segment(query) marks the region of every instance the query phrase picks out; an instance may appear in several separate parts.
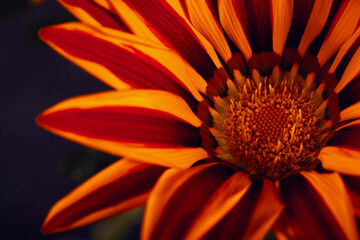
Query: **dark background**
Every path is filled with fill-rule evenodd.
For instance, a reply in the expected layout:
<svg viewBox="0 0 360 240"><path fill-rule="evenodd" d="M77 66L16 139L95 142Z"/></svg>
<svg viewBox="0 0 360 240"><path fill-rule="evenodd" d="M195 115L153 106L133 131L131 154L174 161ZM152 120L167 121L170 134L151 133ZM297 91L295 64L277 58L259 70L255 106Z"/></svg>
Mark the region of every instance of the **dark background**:
<svg viewBox="0 0 360 240"><path fill-rule="evenodd" d="M105 85L70 63L52 50L38 39L37 32L41 27L74 19L55 0L40 1L0 0L0 106L1 112L0 121L1 147L0 174L0 239L58 239L71 240L94 239L94 227L88 227L63 233L44 236L40 233L41 224L51 206L59 199L79 184L80 180L76 181L70 177L63 174L59 171L59 162L62 156L71 150L82 151L82 147L47 132L36 125L35 118L42 111L54 104L69 97L109 89Z"/></svg>

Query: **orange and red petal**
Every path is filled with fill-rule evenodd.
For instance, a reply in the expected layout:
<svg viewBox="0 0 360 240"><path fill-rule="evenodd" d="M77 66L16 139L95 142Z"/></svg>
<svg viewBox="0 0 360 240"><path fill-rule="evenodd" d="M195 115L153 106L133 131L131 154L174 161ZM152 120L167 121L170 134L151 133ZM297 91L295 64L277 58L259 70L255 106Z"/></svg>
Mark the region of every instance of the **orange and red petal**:
<svg viewBox="0 0 360 240"><path fill-rule="evenodd" d="M169 69L156 60L156 56L149 56L150 53L139 48L147 49L152 47L146 47L146 43L139 41L135 38L126 40L127 34L123 33L119 38L109 37L81 24L71 23L52 27L48 27L41 30L40 37L49 44L66 57L99 78L106 83L115 88L124 88L129 87L147 89L156 89L165 90L176 94L182 97L195 109L197 102L193 95L199 99L199 93L197 93L195 87L183 76L179 80L179 75L180 69L189 74L189 70L184 63L178 65L179 70L176 75ZM157 54L163 56L162 50L154 51L153 55ZM182 60L173 55L174 62Z"/></svg>
<svg viewBox="0 0 360 240"><path fill-rule="evenodd" d="M140 0L125 0L124 2L135 12L141 16L146 22L150 29L163 41L165 45L170 46L174 49L202 76L206 79L211 77L216 68L214 63L200 43L200 41L195 33L187 22L167 2L155 0L144 1Z"/></svg>
<svg viewBox="0 0 360 240"><path fill-rule="evenodd" d="M89 0L59 0L60 3L70 12L81 21L88 24L101 27L113 28L118 30L130 32L130 31L123 21L115 14L102 6L93 1Z"/></svg>
<svg viewBox="0 0 360 240"><path fill-rule="evenodd" d="M347 188L350 198L351 198L355 213L359 219L360 217L360 177L358 176L345 175L341 175Z"/></svg>
<svg viewBox="0 0 360 240"><path fill-rule="evenodd" d="M190 20L193 26L201 33L207 38L212 45L218 52L226 63L232 56L229 46L226 40L222 29L218 20L217 14L217 10L211 1L193 1L189 0L186 1L187 11Z"/></svg>
<svg viewBox="0 0 360 240"><path fill-rule="evenodd" d="M248 187L248 183L244 177L240 177L239 186L235 186L233 182L231 187L227 188L223 184L228 184L232 181L227 181L235 172L231 169L215 163L204 164L185 170L175 170L177 169L168 170L159 180L151 194L146 206L142 234L143 239L178 239L186 237L186 232L192 228L192 223L202 214L209 214L208 217L213 218L215 222L221 219L222 212L228 211L227 207L220 207L219 212L209 209L203 209L211 206L211 202L216 205L221 204L212 198L212 196L220 194L216 191L223 188L225 195L231 195L237 198L237 193ZM207 226L201 226L201 230L204 230ZM234 204L229 202L230 207Z"/></svg>
<svg viewBox="0 0 360 240"><path fill-rule="evenodd" d="M192 223L190 228L187 233L185 239L201 239L221 220L234 208L247 191L251 185L251 181L246 173L236 172L228 179L217 189L203 206L201 211L196 218L196 220Z"/></svg>
<svg viewBox="0 0 360 240"><path fill-rule="evenodd" d="M283 210L284 204L282 203L278 189L271 180L253 180L251 187L227 216L220 221L204 238L205 239L262 239L270 229Z"/></svg>
<svg viewBox="0 0 360 240"><path fill-rule="evenodd" d="M355 12L359 11L359 4L355 1L329 1L318 0L309 2L312 9L305 29L298 47L298 53L302 58L299 71L301 75L305 78L310 74L310 79L313 80L318 74L321 68L327 63L333 61L332 57L351 36L355 30L358 20L358 16ZM286 49L283 59L290 56L291 61L286 60L284 65L289 69L292 60L295 60L297 64L299 59L296 52L292 51L292 48L287 48L291 51L288 54ZM290 35L293 35L292 30L290 30Z"/></svg>
<svg viewBox="0 0 360 240"><path fill-rule="evenodd" d="M275 234L283 239L357 239L357 232L354 211L344 184L339 174L335 173L318 173L313 171L311 172L302 172L302 175L291 176L280 182L280 189L282 194L282 198L285 203L285 210L274 227Z"/></svg>
<svg viewBox="0 0 360 240"><path fill-rule="evenodd" d="M119 213L144 204L153 186L159 177L167 168L141 163L125 158L113 164L92 177L56 203L51 209L44 222L42 228L42 232L46 234L62 231L86 225L103 219Z"/></svg>
<svg viewBox="0 0 360 240"><path fill-rule="evenodd" d="M290 15L286 14L284 10L292 12L291 3L280 4L280 2L271 0L261 1L256 0L248 1L239 0L234 1L223 0L219 2L219 11L220 19L224 29L236 46L240 49L248 63L251 72L256 69L262 75L270 75L274 67L280 63L280 57L290 26L286 23L289 23ZM288 19L281 24L283 17Z"/></svg>
<svg viewBox="0 0 360 240"><path fill-rule="evenodd" d="M130 90L126 91L112 91L73 98L62 102L43 112L38 118L39 125L52 132L69 139L94 148L122 156L128 156L146 162L168 166L189 167L193 162L208 156L201 147L202 138L197 127L201 127L201 122L182 99L177 96L167 92L152 90ZM156 153L163 149L165 154L169 149L172 155L177 148L178 156L182 156L181 162ZM192 158L188 154L195 154Z"/></svg>

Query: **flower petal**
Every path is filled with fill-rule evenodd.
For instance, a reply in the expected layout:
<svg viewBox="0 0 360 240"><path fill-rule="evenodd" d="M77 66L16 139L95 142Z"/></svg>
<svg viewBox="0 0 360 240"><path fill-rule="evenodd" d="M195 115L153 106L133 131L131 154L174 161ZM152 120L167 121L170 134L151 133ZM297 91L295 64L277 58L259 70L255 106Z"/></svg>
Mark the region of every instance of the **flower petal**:
<svg viewBox="0 0 360 240"><path fill-rule="evenodd" d="M306 28L302 31L304 31L302 35L298 34L301 39L298 46L298 50L301 56L303 57L308 49L310 45L314 40L321 32L327 21L330 11L332 5L332 1L322 0L315 0L311 1L305 1L306 10L311 9L311 13L307 19L307 22L301 20L302 16L302 11L299 11L294 7L295 12L298 12L298 16L297 20L302 21L306 23ZM296 4L303 4L303 1L299 0ZM305 13L309 13L307 10ZM300 24L302 23L297 23Z"/></svg>
<svg viewBox="0 0 360 240"><path fill-rule="evenodd" d="M160 89L169 91L179 95L191 102L188 91L200 102L202 98L195 87L205 92L206 82L175 53L167 48L145 41L126 33L119 32L116 37L111 37L80 23L69 23L42 29L40 33L41 38L56 50L67 58L94 75L104 82L117 89L122 89L130 87Z"/></svg>
<svg viewBox="0 0 360 240"><path fill-rule="evenodd" d="M142 17L148 26L162 41L166 46L170 46L176 50L200 75L206 79L210 78L215 70L217 68L201 44L200 41L195 33L187 23L184 18L177 13L169 4L164 1L152 0L147 1L137 0L124 0L123 2L133 11ZM117 5L119 1L112 1L112 4ZM119 12L123 10L120 8Z"/></svg>
<svg viewBox="0 0 360 240"><path fill-rule="evenodd" d="M290 28L292 22L293 10L293 1L291 0L272 0L272 5L273 13L272 11L273 21L273 34L272 38L273 44L273 50L276 54L281 55L283 51L284 47ZM297 8L296 11L300 11Z"/></svg>
<svg viewBox="0 0 360 240"><path fill-rule="evenodd" d="M142 232L142 239L180 239L191 226L191 224L214 193L234 172L229 168L213 163L200 165L186 170L178 170L172 169L165 172L156 185L150 196L146 207Z"/></svg>
<svg viewBox="0 0 360 240"><path fill-rule="evenodd" d="M195 1L187 0L186 3L190 19L193 26L209 40L220 55L221 55L226 63L231 57L231 52L224 35L221 27L216 17L216 9L213 9L211 3L208 1Z"/></svg>
<svg viewBox="0 0 360 240"><path fill-rule="evenodd" d="M274 227L275 232L279 235L288 239L357 239L357 230L353 211L350 200L342 180L337 173L327 173L321 174L314 171L310 172L303 171L301 176L299 175L287 178L280 183L280 189L282 193L282 197L286 204L284 213Z"/></svg>
<svg viewBox="0 0 360 240"><path fill-rule="evenodd" d="M252 73L254 78L259 73L263 76L269 76L272 72L273 68L280 63L280 56L275 52L282 52L289 29L290 25L291 14L285 11L291 10L291 2L272 0L253 0L249 1L241 0L232 1L228 0L223 0L219 2L219 10L220 20L224 29L230 38L241 51L248 63L249 68ZM273 45L276 48L274 53ZM272 43L274 39L276 42Z"/></svg>
<svg viewBox="0 0 360 240"><path fill-rule="evenodd" d="M187 10L186 9L186 5L185 1L181 0L166 0L167 3L179 14L194 32L196 35L199 41L210 57L218 69L222 67L222 65L218 56L218 54L215 50L212 44L197 30L194 27L190 22Z"/></svg>
<svg viewBox="0 0 360 240"><path fill-rule="evenodd" d="M291 25L282 56L281 63L281 69L285 71L290 71L294 64L299 67L301 63L301 60L305 53L311 43L321 31L326 21L331 5L331 1L323 0L293 0L293 11Z"/></svg>
<svg viewBox="0 0 360 240"><path fill-rule="evenodd" d="M70 12L81 21L88 24L98 27L106 27L129 32L130 31L121 19L116 15L107 9L97 4L96 2L88 0L59 0L60 3Z"/></svg>
<svg viewBox="0 0 360 240"><path fill-rule="evenodd" d="M252 55L252 50L250 46L250 43L246 34L246 32L240 21L234 1L228 0L219 0L218 4L219 8L219 16L221 24L224 29L231 39L236 45L240 50L244 56L246 60L249 60Z"/></svg>
<svg viewBox="0 0 360 240"><path fill-rule="evenodd" d="M269 230L280 214L284 206L280 199L278 190L272 182L268 180L260 181L255 180L248 191L230 213L206 235L204 239L262 239Z"/></svg>
<svg viewBox="0 0 360 240"><path fill-rule="evenodd" d="M344 42L348 40L354 32L357 26L360 16L358 13L360 12L360 1L342 1L341 6L336 9L337 12L335 16L332 20L331 25L324 40L323 41L318 53L317 57L321 67L337 52Z"/></svg>
<svg viewBox="0 0 360 240"><path fill-rule="evenodd" d="M327 143L327 146L333 146L349 148L355 150L356 150L360 149L360 140L358 136L359 136L360 132L360 120L356 120L347 124L342 126L342 127L337 129L335 133Z"/></svg>
<svg viewBox="0 0 360 240"><path fill-rule="evenodd" d="M70 229L86 225L103 219L127 210L144 204L154 184L165 169L157 166L141 163L128 159L122 159L103 170L82 184L66 196L60 200L52 207L45 220L42 227L42 232L46 234Z"/></svg>
<svg viewBox="0 0 360 240"><path fill-rule="evenodd" d="M346 186L350 197L352 201L355 212L355 213L359 219L360 217L360 177L356 176L342 175L342 179L344 180Z"/></svg>
<svg viewBox="0 0 360 240"><path fill-rule="evenodd" d="M197 118L184 101L175 95L165 92L153 90L130 90L119 92L106 92L73 98L62 102L43 112L38 118L38 123L47 130L90 147L122 156L127 156L141 161L173 167L189 167L196 161L209 156L200 146L202 140L198 129L201 125L201 121Z"/></svg>
<svg viewBox="0 0 360 240"><path fill-rule="evenodd" d="M190 225L192 225L187 234L185 239L200 239L209 231L221 220L234 208L250 187L251 182L247 174L241 172L237 172L232 175L228 180L223 183L209 199L208 201L203 207L202 211L198 215L195 221Z"/></svg>
<svg viewBox="0 0 360 240"><path fill-rule="evenodd" d="M351 36L355 30L359 17L357 13L360 11L360 5L358 1L325 1L324 5L320 5L318 14L320 14L321 18L318 23L316 20L311 26L308 22L309 29L315 28L317 36L312 42L308 41L306 45L310 44L307 51L304 56L299 71L302 76L307 79L308 82L313 82L321 69L329 60L332 61L331 57L339 50L343 43L345 43ZM322 28L318 28L319 24L323 24L324 17L327 17L326 22ZM331 5L330 11L327 16L327 11L330 3ZM318 30L322 31L318 34ZM298 49L302 49L300 45Z"/></svg>
<svg viewBox="0 0 360 240"><path fill-rule="evenodd" d="M343 147L329 146L322 149L321 150L318 156L322 163L322 165L325 169L330 170L344 174L347 174L360 176L360 149L354 149Z"/></svg>

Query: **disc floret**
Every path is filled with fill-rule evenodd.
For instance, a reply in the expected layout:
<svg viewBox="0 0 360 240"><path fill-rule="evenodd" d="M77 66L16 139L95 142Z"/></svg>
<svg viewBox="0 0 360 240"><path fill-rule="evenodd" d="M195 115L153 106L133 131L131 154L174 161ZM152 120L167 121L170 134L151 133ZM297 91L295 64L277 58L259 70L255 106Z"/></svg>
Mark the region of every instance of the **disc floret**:
<svg viewBox="0 0 360 240"><path fill-rule="evenodd" d="M230 158L225 160L241 167L252 174L274 178L281 178L281 177L303 169L312 164L314 160L311 155L316 149L316 145L315 136L319 134L319 130L316 124L320 117L315 115L315 111L317 107L313 102L313 93L305 90L300 91L298 87L290 82L284 81L273 86L264 82L253 88L248 80L239 93L238 99L230 98L228 107L224 121L224 128L225 150Z"/></svg>

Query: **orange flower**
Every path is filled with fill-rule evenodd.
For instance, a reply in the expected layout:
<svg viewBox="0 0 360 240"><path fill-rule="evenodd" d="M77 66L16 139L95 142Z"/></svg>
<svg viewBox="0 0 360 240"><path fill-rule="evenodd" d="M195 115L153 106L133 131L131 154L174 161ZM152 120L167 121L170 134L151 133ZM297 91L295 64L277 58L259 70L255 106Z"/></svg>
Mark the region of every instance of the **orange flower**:
<svg viewBox="0 0 360 240"><path fill-rule="evenodd" d="M216 1L170 0L60 0L62 4L81 21L63 24L42 29L39 34L43 40L63 56L111 86L115 90L68 99L43 112L38 118L39 125L56 134L95 149L126 157L96 175L59 201L49 212L42 229L44 233L61 231L85 225L146 203L146 207L141 234L143 239L260 239L271 229L279 239L358 239L355 216L360 216L360 56L360 1L294 0L220 0Z"/></svg>

